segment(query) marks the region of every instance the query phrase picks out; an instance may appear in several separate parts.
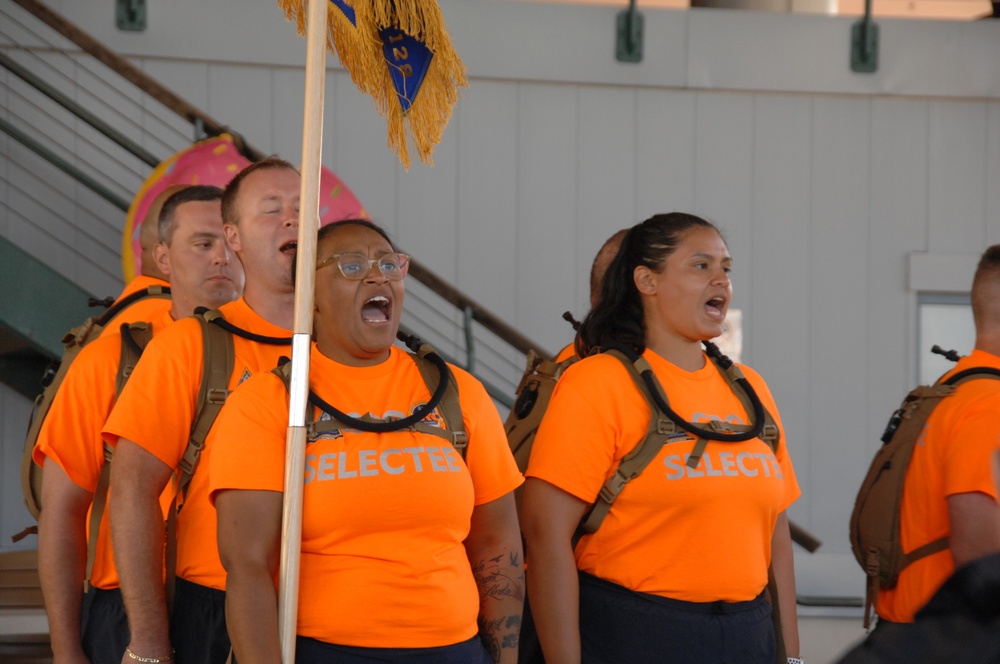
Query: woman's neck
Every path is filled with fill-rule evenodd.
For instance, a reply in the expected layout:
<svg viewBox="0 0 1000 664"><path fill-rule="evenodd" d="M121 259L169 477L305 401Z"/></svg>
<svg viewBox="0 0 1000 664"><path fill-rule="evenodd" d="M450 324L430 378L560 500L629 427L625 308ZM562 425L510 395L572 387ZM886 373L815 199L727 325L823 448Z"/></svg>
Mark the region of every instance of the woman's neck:
<svg viewBox="0 0 1000 664"><path fill-rule="evenodd" d="M705 360L700 342L685 340L663 336L647 335L646 346L657 354L685 371L696 371L702 369L705 365Z"/></svg>

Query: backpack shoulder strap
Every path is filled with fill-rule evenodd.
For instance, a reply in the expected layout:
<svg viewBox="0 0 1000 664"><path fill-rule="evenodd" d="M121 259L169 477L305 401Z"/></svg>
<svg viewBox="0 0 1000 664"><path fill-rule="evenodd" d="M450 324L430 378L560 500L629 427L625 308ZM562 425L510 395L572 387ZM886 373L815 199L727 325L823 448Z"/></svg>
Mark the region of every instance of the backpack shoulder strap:
<svg viewBox="0 0 1000 664"><path fill-rule="evenodd" d="M612 504L624 488L627 483L636 477L651 463L667 440L679 432L677 424L664 414L654 400L641 377L641 373L650 368L648 362L640 356L634 362L618 349L610 349L603 352L618 359L628 371L631 378L649 406L651 415L645 436L622 460L612 476L603 485L594 504L583 519L577 533L579 535L595 532L609 512Z"/></svg>
<svg viewBox="0 0 1000 664"><path fill-rule="evenodd" d="M728 384L733 393L738 397L746 412L751 415L754 411L750 397L740 381L746 381L745 375L739 367L734 362L726 369L711 352L709 358ZM777 452L780 441L780 430L770 412L763 406L764 427L759 436L771 448L773 452Z"/></svg>
<svg viewBox="0 0 1000 664"><path fill-rule="evenodd" d="M195 470L208 433L229 393L228 384L233 371L235 358L233 337L228 331L210 321L223 316L217 309L195 316L202 329L203 353L203 363L202 378L196 403L196 410L187 447L179 465L180 476L178 486L178 492L182 496Z"/></svg>
<svg viewBox="0 0 1000 664"><path fill-rule="evenodd" d="M623 364L650 408L651 416L645 437L623 458L615 472L603 485L594 504L581 523L577 535L595 532L609 512L611 505L624 488L627 483L636 477L652 462L668 439L687 430L662 410L669 407L669 400L648 362L639 354L633 359L617 348L608 348L604 352L616 358ZM747 382L741 370L734 364L725 369L711 353L710 358L741 402L748 414L754 413L753 403L743 384ZM771 414L761 405L764 421L760 436L773 450L777 450L780 434ZM755 427L712 420L706 423L711 432L725 435L750 432ZM686 464L692 468L697 466L708 441L703 432L698 438ZM655 398L645 377L657 392Z"/></svg>
<svg viewBox="0 0 1000 664"><path fill-rule="evenodd" d="M97 545L101 521L105 510L110 480L110 466L113 455L113 448L104 441L104 462L101 467L96 488L93 495L89 518L86 571L84 578L84 593L89 590L93 567L95 562ZM118 369L116 375L116 386L115 399L119 396L147 345L153 336L152 325L144 322L123 323L120 328L121 346Z"/></svg>
<svg viewBox="0 0 1000 664"><path fill-rule="evenodd" d="M445 422L444 428L417 421L393 426L394 419L385 420L366 415L359 418L349 418L331 408L310 391L310 402L311 406L321 408L330 418L318 420L314 418L313 408L308 409L306 426L308 439L314 440L318 435L348 428L355 428L362 423L384 427L381 431L408 430L433 435L447 440L464 460L467 447L468 436L465 429L456 382L452 373L439 357L437 363L426 356L435 352L428 344L423 344L417 353L410 354L432 395L440 388L440 381L446 380L447 384L437 406ZM284 381L287 389L290 383L290 362L286 362L272 371Z"/></svg>
<svg viewBox="0 0 1000 664"><path fill-rule="evenodd" d="M229 393L228 386L235 362L234 342L231 333L210 321L223 316L217 309L196 314L195 319L200 323L203 345L203 361L202 378L196 403L195 415L186 449L178 465L175 494L168 515L166 527L166 591L168 606L172 609L175 589L177 544L176 533L177 514L183 505L184 495L197 467L207 435Z"/></svg>
<svg viewBox="0 0 1000 664"><path fill-rule="evenodd" d="M938 396L932 399L924 398L921 411L914 419L919 425L906 443L910 450L906 455L908 460L912 455L912 450L926 421L944 396L950 395L960 385L973 379L991 379L1000 380L1000 370L988 367L974 367L957 373L944 380L939 382L939 386L947 386L951 388L947 393L937 392ZM903 554L900 572L915 561L948 548L948 537L942 537Z"/></svg>
<svg viewBox="0 0 1000 664"><path fill-rule="evenodd" d="M120 332L121 340L121 349L118 370L116 376L116 398L119 396L129 378L146 346L153 336L152 326L148 323L139 322L128 324L122 324Z"/></svg>
<svg viewBox="0 0 1000 664"><path fill-rule="evenodd" d="M418 422L411 426L415 431L435 435L447 439L464 460L466 453L468 438L465 428L456 381L449 367L446 374L440 371L438 366L425 357L434 350L429 345L423 344L416 354L410 354L431 394L435 391L434 386L442 380L448 380L448 385L438 406L445 422L446 429Z"/></svg>
<svg viewBox="0 0 1000 664"><path fill-rule="evenodd" d="M96 324L103 328L122 312L137 301L151 297L158 298L169 298L172 290L167 286L153 285L143 289L138 290L122 298L115 303L96 319Z"/></svg>

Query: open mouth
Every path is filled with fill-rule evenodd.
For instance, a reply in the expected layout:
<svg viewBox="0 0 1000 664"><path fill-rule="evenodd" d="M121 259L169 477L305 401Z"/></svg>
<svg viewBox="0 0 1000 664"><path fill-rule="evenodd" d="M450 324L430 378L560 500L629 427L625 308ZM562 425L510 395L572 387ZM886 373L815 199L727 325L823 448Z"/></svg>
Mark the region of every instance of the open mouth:
<svg viewBox="0 0 1000 664"><path fill-rule="evenodd" d="M724 298L720 297L714 297L707 301L705 305L708 313L721 317L724 317L724 310L726 302Z"/></svg>
<svg viewBox="0 0 1000 664"><path fill-rule="evenodd" d="M291 255L295 255L297 248L297 241L293 240L285 243L280 246L279 251L283 253Z"/></svg>
<svg viewBox="0 0 1000 664"><path fill-rule="evenodd" d="M382 295L377 295L366 301L362 307L361 312L362 320L367 323L377 323L388 322L390 318L390 307L391 303L389 299Z"/></svg>

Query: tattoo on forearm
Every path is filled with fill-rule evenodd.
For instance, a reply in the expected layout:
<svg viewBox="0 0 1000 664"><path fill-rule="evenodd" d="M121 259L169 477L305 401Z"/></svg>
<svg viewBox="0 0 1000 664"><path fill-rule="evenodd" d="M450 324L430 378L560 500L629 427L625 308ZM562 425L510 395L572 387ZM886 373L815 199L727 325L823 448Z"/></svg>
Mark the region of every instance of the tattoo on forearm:
<svg viewBox="0 0 1000 664"><path fill-rule="evenodd" d="M519 552L511 552L477 562L473 567L474 578L479 589L481 607L488 605L492 606L493 610L482 611L479 622L481 638L492 659L498 663L502 650L517 649L521 624L521 607L524 600L524 575ZM512 606L510 602L517 604Z"/></svg>
<svg viewBox="0 0 1000 664"><path fill-rule="evenodd" d="M489 620L480 620L480 636L487 650L495 662L499 660L502 649L516 649L519 644L519 637L521 621L521 616L516 614Z"/></svg>
<svg viewBox="0 0 1000 664"><path fill-rule="evenodd" d="M500 599L511 598L520 601L524 600L524 580L523 569L520 565L518 554L509 554L509 561L508 565L502 565L503 555L486 560L480 561L472 569L479 590L481 602L487 598Z"/></svg>

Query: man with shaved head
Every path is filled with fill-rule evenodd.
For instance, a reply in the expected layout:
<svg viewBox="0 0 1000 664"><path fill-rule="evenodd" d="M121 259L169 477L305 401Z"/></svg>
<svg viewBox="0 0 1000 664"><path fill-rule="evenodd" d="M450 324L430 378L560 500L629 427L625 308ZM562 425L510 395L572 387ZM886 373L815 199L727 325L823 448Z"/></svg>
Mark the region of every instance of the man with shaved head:
<svg viewBox="0 0 1000 664"><path fill-rule="evenodd" d="M901 543L904 551L909 552L945 537L948 548L915 561L900 572L896 588L879 590L876 609L882 627L894 623L909 623L957 567L983 556L1000 551L1000 505L991 462L1000 446L1000 380L981 378L960 383L951 397L943 399L930 415L914 450L906 476L901 509ZM988 248L981 257L972 284L971 297L976 336L974 352L960 360L945 377L973 367L1000 369L1000 244Z"/></svg>

